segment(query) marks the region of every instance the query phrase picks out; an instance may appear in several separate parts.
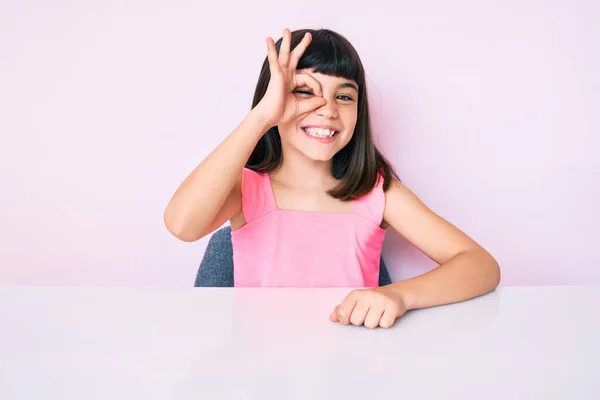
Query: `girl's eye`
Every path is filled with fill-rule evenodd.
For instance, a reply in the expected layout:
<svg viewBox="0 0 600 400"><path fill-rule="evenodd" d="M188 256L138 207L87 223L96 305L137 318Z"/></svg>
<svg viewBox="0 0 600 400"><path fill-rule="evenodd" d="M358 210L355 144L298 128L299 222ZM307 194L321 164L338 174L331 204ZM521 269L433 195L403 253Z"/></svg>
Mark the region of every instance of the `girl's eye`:
<svg viewBox="0 0 600 400"><path fill-rule="evenodd" d="M301 90L297 90L294 92L300 94L305 95L313 95L313 93L312 92L308 90L304 90L300 89Z"/></svg>
<svg viewBox="0 0 600 400"><path fill-rule="evenodd" d="M338 98L344 101L350 101L354 100L349 96L345 95L342 95L338 96Z"/></svg>

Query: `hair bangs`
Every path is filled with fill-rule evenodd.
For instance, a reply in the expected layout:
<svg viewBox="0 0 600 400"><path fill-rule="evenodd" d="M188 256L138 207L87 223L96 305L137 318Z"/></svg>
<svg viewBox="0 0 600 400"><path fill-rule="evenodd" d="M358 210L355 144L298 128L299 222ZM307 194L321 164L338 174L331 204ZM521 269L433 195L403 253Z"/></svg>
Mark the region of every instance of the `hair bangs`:
<svg viewBox="0 0 600 400"><path fill-rule="evenodd" d="M328 30L311 31L313 36L311 42L298 63L297 69L309 69L321 74L349 79L361 84L364 82L364 70L359 57L355 50L346 39L335 33Z"/></svg>

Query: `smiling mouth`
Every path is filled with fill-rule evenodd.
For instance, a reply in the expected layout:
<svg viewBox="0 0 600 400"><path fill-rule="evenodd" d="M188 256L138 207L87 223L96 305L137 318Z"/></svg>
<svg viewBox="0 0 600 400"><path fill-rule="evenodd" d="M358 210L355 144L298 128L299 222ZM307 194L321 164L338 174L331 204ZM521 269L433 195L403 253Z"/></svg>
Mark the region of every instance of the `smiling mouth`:
<svg viewBox="0 0 600 400"><path fill-rule="evenodd" d="M310 136L317 138L329 138L333 137L339 133L339 131L324 128L304 127L302 128L301 128L304 132Z"/></svg>

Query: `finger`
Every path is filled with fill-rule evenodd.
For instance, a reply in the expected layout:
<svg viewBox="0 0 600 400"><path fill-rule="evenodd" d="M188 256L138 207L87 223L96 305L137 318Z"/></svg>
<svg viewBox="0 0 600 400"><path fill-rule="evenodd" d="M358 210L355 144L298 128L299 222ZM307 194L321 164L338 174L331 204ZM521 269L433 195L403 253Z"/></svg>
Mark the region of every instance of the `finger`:
<svg viewBox="0 0 600 400"><path fill-rule="evenodd" d="M333 322L339 322L339 319L338 319L336 311L334 309L334 311L330 316L330 320Z"/></svg>
<svg viewBox="0 0 600 400"><path fill-rule="evenodd" d="M350 317L350 322L354 325L359 326L363 324L369 310L369 306L368 302L359 300L354 308Z"/></svg>
<svg viewBox="0 0 600 400"><path fill-rule="evenodd" d="M337 319L341 324L346 325L350 324L350 317L352 313L356 303L356 298L350 293L344 300L341 304L336 307L335 312Z"/></svg>
<svg viewBox="0 0 600 400"><path fill-rule="evenodd" d="M384 312L384 308L378 307L374 307L370 308L364 321L364 326L370 329L373 329L379 326L380 322L381 319Z"/></svg>
<svg viewBox="0 0 600 400"><path fill-rule="evenodd" d="M384 311L379 321L379 326L383 328L388 328L392 327L396 319L397 315L397 314L393 308L394 307L387 306Z"/></svg>
<svg viewBox="0 0 600 400"><path fill-rule="evenodd" d="M309 74L295 74L294 84L293 90L298 87L307 87L312 90L314 95L322 97L322 91L320 83L314 77Z"/></svg>
<svg viewBox="0 0 600 400"><path fill-rule="evenodd" d="M301 114L306 114L319 108L325 105L328 102L324 98L320 97L313 97L307 99L297 100L298 102L297 106L298 116L303 115Z"/></svg>
<svg viewBox="0 0 600 400"><path fill-rule="evenodd" d="M271 72L272 73L276 71L279 71L280 68L278 60L274 42L272 38L268 37L267 39L266 37L267 47L267 54L270 68Z"/></svg>
<svg viewBox="0 0 600 400"><path fill-rule="evenodd" d="M306 50L312 39L312 36L308 31L304 36L300 43L295 47L290 56L289 63L289 67L295 70L297 65L298 65L299 61L303 54Z"/></svg>
<svg viewBox="0 0 600 400"><path fill-rule="evenodd" d="M284 31L280 48L279 55L279 62L281 66L287 66L289 61L290 47L291 37L291 33L287 27Z"/></svg>

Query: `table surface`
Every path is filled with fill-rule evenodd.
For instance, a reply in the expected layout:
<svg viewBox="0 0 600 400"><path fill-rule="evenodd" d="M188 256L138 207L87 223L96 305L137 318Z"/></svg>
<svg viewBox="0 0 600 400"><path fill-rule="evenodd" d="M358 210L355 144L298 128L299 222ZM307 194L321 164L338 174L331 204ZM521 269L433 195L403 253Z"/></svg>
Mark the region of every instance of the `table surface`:
<svg viewBox="0 0 600 400"><path fill-rule="evenodd" d="M505 287L479 298L462 303L411 312L398 321L393 328L373 330L330 323L329 314L349 291L338 289L177 289L98 287L0 287L0 399L45 399L347 399L600 399L600 286L562 287Z"/></svg>

